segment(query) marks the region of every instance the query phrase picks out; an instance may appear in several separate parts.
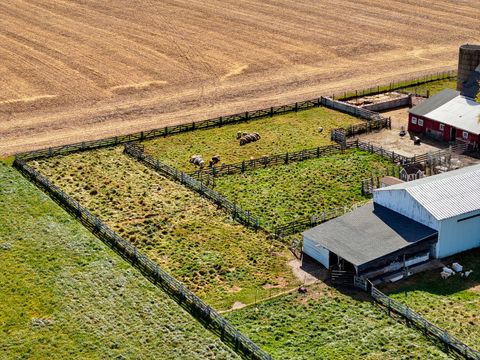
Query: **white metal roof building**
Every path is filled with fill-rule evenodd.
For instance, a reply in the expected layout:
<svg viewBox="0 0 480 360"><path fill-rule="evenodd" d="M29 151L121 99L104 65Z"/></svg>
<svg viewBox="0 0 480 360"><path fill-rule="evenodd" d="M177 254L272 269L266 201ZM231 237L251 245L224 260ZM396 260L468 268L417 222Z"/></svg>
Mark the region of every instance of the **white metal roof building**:
<svg viewBox="0 0 480 360"><path fill-rule="evenodd" d="M435 257L445 257L469 249L480 246L480 164L461 169L413 181L374 190L374 202L438 231L438 242L435 253Z"/></svg>
<svg viewBox="0 0 480 360"><path fill-rule="evenodd" d="M457 170L412 181L379 188L374 191L374 201L351 212L303 232L303 252L329 268L341 266L352 267L358 276L385 281L393 276L397 277L402 268L420 264L431 258L442 258L480 246L480 164Z"/></svg>
<svg viewBox="0 0 480 360"><path fill-rule="evenodd" d="M478 103L474 100L461 95L458 95L439 107L425 114L424 116L442 123L445 124L456 127L474 134L480 134L480 103Z"/></svg>

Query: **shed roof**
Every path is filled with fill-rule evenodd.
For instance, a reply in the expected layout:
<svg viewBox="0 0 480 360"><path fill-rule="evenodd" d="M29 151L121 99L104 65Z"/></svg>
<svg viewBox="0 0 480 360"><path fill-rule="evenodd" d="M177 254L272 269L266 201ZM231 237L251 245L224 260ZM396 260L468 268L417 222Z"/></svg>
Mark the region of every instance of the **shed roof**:
<svg viewBox="0 0 480 360"><path fill-rule="evenodd" d="M445 104L456 97L460 95L460 92L452 89L446 89L436 94L410 109L409 112L414 115L424 116L432 111Z"/></svg>
<svg viewBox="0 0 480 360"><path fill-rule="evenodd" d="M435 230L377 204L369 203L351 212L310 229L302 233L304 237L309 239L317 246L321 246L338 255L354 265L359 266L395 252L437 234Z"/></svg>
<svg viewBox="0 0 480 360"><path fill-rule="evenodd" d="M434 217L438 220L442 220L475 211L480 210L480 165L475 165L460 169L412 181L377 189L373 192L390 191L405 191L411 196Z"/></svg>
<svg viewBox="0 0 480 360"><path fill-rule="evenodd" d="M480 104L473 99L463 96L457 91L446 89L409 110L411 114L428 118L438 122L442 123L467 131L474 134L480 134Z"/></svg>

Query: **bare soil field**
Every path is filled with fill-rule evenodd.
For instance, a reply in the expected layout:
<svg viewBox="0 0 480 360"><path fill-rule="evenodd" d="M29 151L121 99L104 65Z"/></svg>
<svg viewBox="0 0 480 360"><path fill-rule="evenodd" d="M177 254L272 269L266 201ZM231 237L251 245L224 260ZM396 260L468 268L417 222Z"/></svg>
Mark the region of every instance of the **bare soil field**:
<svg viewBox="0 0 480 360"><path fill-rule="evenodd" d="M11 0L3 3L0 21L0 85L0 154L5 155L25 150L104 137L284 103L387 82L396 79L455 68L458 45L478 40L480 4L477 0L442 0L434 2L404 1L342 0L334 3L323 1L218 1L203 1L92 0L82 1L40 0L33 2L23 0Z"/></svg>

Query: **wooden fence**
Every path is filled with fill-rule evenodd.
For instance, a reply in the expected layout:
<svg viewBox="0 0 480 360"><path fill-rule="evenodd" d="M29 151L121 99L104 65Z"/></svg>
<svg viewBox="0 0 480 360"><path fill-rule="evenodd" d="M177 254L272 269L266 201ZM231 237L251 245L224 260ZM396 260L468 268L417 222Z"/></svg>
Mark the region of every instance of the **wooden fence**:
<svg viewBox="0 0 480 360"><path fill-rule="evenodd" d="M304 149L299 151L260 157L253 159L231 164L224 164L206 169L197 170L192 172L188 174L198 180L212 181L209 177L218 177L226 175L242 173L246 171L272 166L289 164L291 162L297 162L329 155L340 152L344 150L358 147L358 141L353 141L347 143L330 145L309 149Z"/></svg>
<svg viewBox="0 0 480 360"><path fill-rule="evenodd" d="M431 176L440 172L435 168L438 166L443 167L444 171L449 171L455 169L450 166L451 157L453 153L463 153L466 149L466 144L456 144L448 148L411 157L406 157L398 158L399 154L391 154L391 152L377 148L373 151L378 154L383 154L383 156L391 156L399 160L397 161L400 165L392 169L387 168L374 174L369 178L361 180L362 195L372 195L374 190L380 187L380 178L384 176L392 176L400 178L400 172L403 164L420 164L424 169L424 176ZM361 148L364 143L360 143L359 148ZM368 147L373 147L369 143Z"/></svg>
<svg viewBox="0 0 480 360"><path fill-rule="evenodd" d="M380 179L383 177L388 176L400 178L401 166L394 166L388 169L388 167L379 171L372 173L371 177L361 180L361 192L364 196L373 194L373 190L381 187Z"/></svg>
<svg viewBox="0 0 480 360"><path fill-rule="evenodd" d="M339 128L331 130L331 140L340 143L344 142L349 137L354 136L365 133L369 133L374 131L378 131L384 128L391 129L391 118L381 118L377 119L365 122L365 123L354 125L344 128Z"/></svg>
<svg viewBox="0 0 480 360"><path fill-rule="evenodd" d="M269 167L270 166L285 165L293 162L297 162L320 157L326 156L346 150L356 148L375 154L379 155L393 162L400 163L407 163L411 162L411 158L403 156L393 151L389 151L375 146L368 143L362 142L358 140L308 149L304 149L299 151L262 157L231 164L224 164L205 169L197 170L187 174L205 184L214 184L214 179L221 176L243 173L246 171Z"/></svg>
<svg viewBox="0 0 480 360"><path fill-rule="evenodd" d="M31 181L48 193L50 197L57 202L73 215L86 227L99 238L114 249L138 269L155 284L161 288L193 316L206 328L219 336L221 340L233 349L244 359L272 360L271 356L235 328L224 318L200 299L180 282L165 271L153 261L137 250L134 246L108 227L105 223L82 206L60 188L52 184L49 180L27 164L22 158L17 157L13 165L18 169Z"/></svg>
<svg viewBox="0 0 480 360"><path fill-rule="evenodd" d="M267 117L272 117L276 115L308 109L315 107L323 106L344 112L369 120L376 118L379 114L351 105L341 102L335 101L335 97L332 98L321 97L280 106L274 106L258 110L250 111L199 121L183 124L173 125L147 131L142 131L126 135L111 137L103 139L81 142L17 154L18 157L26 160L30 160L61 155L65 155L70 153L117 145L126 143L151 139L158 137L164 137L175 134L190 131L244 122L249 120ZM392 84L388 87L378 87L382 92L412 85L416 85L454 76L454 72L447 72L405 81L397 83L392 89ZM376 93L373 88L362 90L362 96ZM350 92L345 98L353 97Z"/></svg>
<svg viewBox="0 0 480 360"><path fill-rule="evenodd" d="M360 288L367 291L372 296L375 301L383 306L387 309L389 316L393 313L399 315L406 320L408 324L412 325L423 331L427 335L433 336L447 347L447 349L451 349L468 359L476 360L480 360L480 352L468 346L444 330L433 324L427 320L410 308L402 303L391 298L373 286L373 284L368 280L363 280L355 277L355 285Z"/></svg>
<svg viewBox="0 0 480 360"><path fill-rule="evenodd" d="M234 219L248 227L252 228L256 230L261 228L260 219L254 216L248 211L244 210L236 204L231 202L217 192L211 189L202 182L195 179L189 175L183 172L173 168L146 154L144 151L143 147L133 143L126 143L124 149L125 153L133 157L162 174L177 181L191 189L208 198L216 205L226 210Z"/></svg>
<svg viewBox="0 0 480 360"><path fill-rule="evenodd" d="M332 98L343 100L348 100L361 97L383 93L385 92L397 90L409 87L413 87L424 84L439 80L454 79L457 75L456 71L452 70L452 71L439 72L425 75L424 76L407 79L398 81L391 82L388 84L376 86L364 89L340 93L333 95Z"/></svg>
<svg viewBox="0 0 480 360"><path fill-rule="evenodd" d="M318 225L335 218L343 215L346 213L351 211L360 206L364 205L364 203L359 203L351 206L332 209L332 210L318 212L310 216L306 216L293 221L286 224L280 225L274 228L272 232L275 238L281 239L286 236L294 234L306 229L311 228Z"/></svg>

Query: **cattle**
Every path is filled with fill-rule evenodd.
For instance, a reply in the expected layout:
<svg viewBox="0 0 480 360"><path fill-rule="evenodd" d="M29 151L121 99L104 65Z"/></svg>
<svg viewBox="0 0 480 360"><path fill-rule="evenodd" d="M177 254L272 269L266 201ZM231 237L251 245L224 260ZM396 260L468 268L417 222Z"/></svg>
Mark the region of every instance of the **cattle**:
<svg viewBox="0 0 480 360"><path fill-rule="evenodd" d="M195 165L196 166L200 167L201 169L203 168L205 163L201 155L192 155L189 161L191 163Z"/></svg>
<svg viewBox="0 0 480 360"><path fill-rule="evenodd" d="M211 160L210 159L208 167L212 167L218 163L220 162L220 156L218 155L214 155L216 156L213 156Z"/></svg>
<svg viewBox="0 0 480 360"><path fill-rule="evenodd" d="M242 146L248 144L248 143L257 141L261 138L259 134L255 132L256 133L252 133L242 136L240 139L240 146Z"/></svg>

